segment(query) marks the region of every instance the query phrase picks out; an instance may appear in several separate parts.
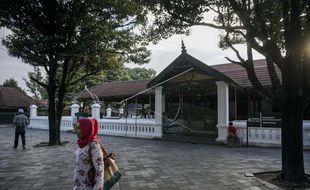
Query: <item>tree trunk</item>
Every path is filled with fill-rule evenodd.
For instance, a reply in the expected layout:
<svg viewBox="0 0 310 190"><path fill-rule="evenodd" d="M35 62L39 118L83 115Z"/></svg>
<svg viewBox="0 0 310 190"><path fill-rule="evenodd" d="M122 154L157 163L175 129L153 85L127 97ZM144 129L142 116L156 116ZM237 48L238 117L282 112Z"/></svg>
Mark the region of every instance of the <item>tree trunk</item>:
<svg viewBox="0 0 310 190"><path fill-rule="evenodd" d="M291 99L286 101L286 104L282 106L282 113L281 111L282 119L282 174L281 176L283 180L290 182L298 183L306 181L306 176L304 170L303 145L303 108L302 104L297 101Z"/></svg>
<svg viewBox="0 0 310 190"><path fill-rule="evenodd" d="M56 131L57 138L61 139L60 138L60 134L61 120L63 115L64 105L64 100L65 90L62 88L60 88L58 94L57 110L57 114Z"/></svg>
<svg viewBox="0 0 310 190"><path fill-rule="evenodd" d="M48 74L49 79L48 80L48 95L49 99L48 106L48 110L49 130L49 146L55 145L59 145L61 144L60 135L60 125L57 118L58 118L57 115L56 116L58 110L56 108L56 99L55 101L57 89L55 79L56 78L57 64L55 63L50 65L50 71Z"/></svg>
<svg viewBox="0 0 310 190"><path fill-rule="evenodd" d="M61 144L59 132L59 126L57 126L56 112L55 99L55 90L51 90L51 87L48 91L48 98L49 96L48 103L48 112L49 130L49 144L50 146L55 145L59 145Z"/></svg>

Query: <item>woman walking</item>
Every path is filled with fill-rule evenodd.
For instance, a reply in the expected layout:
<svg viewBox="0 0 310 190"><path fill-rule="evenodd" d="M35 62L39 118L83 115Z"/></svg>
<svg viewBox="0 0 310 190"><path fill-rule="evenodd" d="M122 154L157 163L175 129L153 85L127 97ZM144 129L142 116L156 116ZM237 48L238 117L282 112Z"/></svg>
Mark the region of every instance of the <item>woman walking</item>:
<svg viewBox="0 0 310 190"><path fill-rule="evenodd" d="M75 153L76 158L74 172L74 186L73 190L103 190L104 176L104 170L103 153L101 149L100 141L102 140L97 136L99 127L96 119L82 118L84 119L79 119L77 124L74 130L78 137L77 143L78 147Z"/></svg>

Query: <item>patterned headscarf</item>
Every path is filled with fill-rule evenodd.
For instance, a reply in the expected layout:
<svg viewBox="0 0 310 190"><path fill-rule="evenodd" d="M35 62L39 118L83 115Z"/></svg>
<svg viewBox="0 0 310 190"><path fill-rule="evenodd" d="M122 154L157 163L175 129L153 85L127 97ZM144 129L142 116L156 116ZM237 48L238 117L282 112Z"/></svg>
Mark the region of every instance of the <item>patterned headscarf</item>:
<svg viewBox="0 0 310 190"><path fill-rule="evenodd" d="M78 122L80 129L80 137L77 141L77 145L78 144L80 148L82 148L89 144L91 142L95 140L96 140L100 142L101 141L98 135L98 131L99 127L98 121L94 118L82 118L84 119L79 119Z"/></svg>

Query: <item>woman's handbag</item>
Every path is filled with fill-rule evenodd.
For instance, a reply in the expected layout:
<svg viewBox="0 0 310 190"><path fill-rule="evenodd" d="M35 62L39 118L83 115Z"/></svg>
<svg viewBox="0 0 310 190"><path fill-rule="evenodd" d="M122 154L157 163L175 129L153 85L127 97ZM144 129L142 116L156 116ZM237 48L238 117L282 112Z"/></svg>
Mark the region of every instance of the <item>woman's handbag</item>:
<svg viewBox="0 0 310 190"><path fill-rule="evenodd" d="M121 173L120 173L118 168L115 162L115 155L112 153L108 154L101 143L96 141L96 143L99 143L103 152L104 158L103 157L104 165L104 185L103 189L105 190L109 190L112 186L118 182L121 177ZM92 162L91 147L89 147L89 156L91 163L91 168L87 175L91 183L94 184L95 170L95 169Z"/></svg>

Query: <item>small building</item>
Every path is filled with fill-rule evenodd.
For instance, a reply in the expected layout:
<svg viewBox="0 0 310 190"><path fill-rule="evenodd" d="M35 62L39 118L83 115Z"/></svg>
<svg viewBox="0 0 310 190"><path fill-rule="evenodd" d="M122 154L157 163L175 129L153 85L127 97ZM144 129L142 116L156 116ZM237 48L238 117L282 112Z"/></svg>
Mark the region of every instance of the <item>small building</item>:
<svg viewBox="0 0 310 190"><path fill-rule="evenodd" d="M104 83L90 88L89 90L94 94L98 96L100 100L104 102L104 111L108 104L112 105L115 102L116 107L123 103L127 106L133 103L137 105L135 111L136 117L143 112L136 110L144 108L155 117L156 123L162 125L162 135L165 136L191 136L208 138L224 141L226 136L219 134L220 130L225 131L229 120L246 122L252 113L274 113L280 110L271 102L266 101L263 96L256 92L248 78L246 70L242 67L236 64L229 63L210 66L189 55L183 45L181 54L160 73L155 78L148 80L129 81L121 82ZM268 72L266 61L262 59L260 60L255 60L254 66L255 72L260 82L267 88L271 88L271 83ZM79 97L81 99L90 99L91 96L84 91ZM304 119L310 119L310 106L305 111ZM276 67L277 75L281 76L278 68ZM127 116L132 116L127 108ZM226 134L226 131L221 133Z"/></svg>
<svg viewBox="0 0 310 190"><path fill-rule="evenodd" d="M42 106L41 104L29 96L24 92L14 87L8 87L0 86L0 124L8 124L12 123L14 117L17 113L18 109L20 108L24 109L26 115L30 114L29 113L29 106L33 105Z"/></svg>
<svg viewBox="0 0 310 190"><path fill-rule="evenodd" d="M109 107L116 109L116 112L112 113L112 115L117 115L117 110L122 106L127 110L130 117L134 116L139 114L144 107L150 108L150 109L154 110L154 90L152 89L142 92L147 89L147 85L151 80L136 80L134 81L124 81L104 83L90 87L89 90L94 96L97 96L102 105L101 109L104 111ZM85 90L76 97L80 100L88 100L92 102L92 98L90 94ZM89 107L82 110L85 111L90 108ZM134 96L133 99L129 97Z"/></svg>

